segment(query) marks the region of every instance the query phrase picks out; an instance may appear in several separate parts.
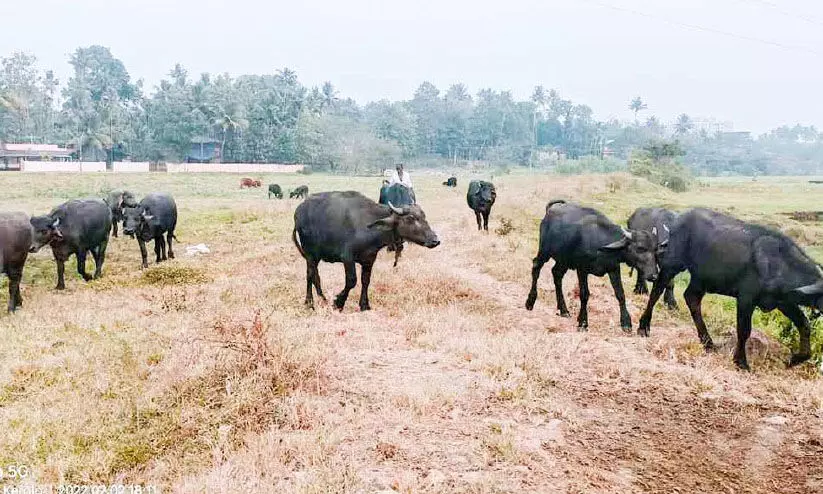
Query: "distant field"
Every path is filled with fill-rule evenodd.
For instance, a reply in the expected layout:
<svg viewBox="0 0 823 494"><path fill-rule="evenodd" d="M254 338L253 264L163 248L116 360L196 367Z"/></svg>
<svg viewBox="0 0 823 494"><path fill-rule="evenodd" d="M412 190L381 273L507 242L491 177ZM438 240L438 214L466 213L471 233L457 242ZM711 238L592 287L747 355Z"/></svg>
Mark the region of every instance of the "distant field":
<svg viewBox="0 0 823 494"><path fill-rule="evenodd" d="M468 492L713 492L782 493L823 492L823 384L813 362L788 371L783 364L790 350L776 338L757 331L750 343L751 374L737 372L732 365L734 303L728 299L707 296L706 320L722 349L706 356L686 312L656 311L650 339L624 335L619 326L617 306L606 279L593 279L588 334L576 333L574 320L557 317L549 267L545 268L534 312L523 309L545 203L557 197L591 204L622 224L637 206L662 205L676 209L704 205L779 228L823 262L823 225L792 220L781 213L821 209L822 185L808 184L809 178L703 179L689 193L677 194L624 174L570 177L518 174L495 176L498 194L490 230L507 217L515 229L507 235L479 233L464 200L469 177L460 176L457 190L440 185L447 176L412 172L418 199L443 243L434 250L408 246L398 267L392 268L392 255L381 253L372 280L370 313L357 312L358 284L342 314L322 305L314 312L304 309L305 264L290 241L296 200L267 200L265 184L278 182L284 190L306 183L311 191L358 190L376 199L381 178L287 175L262 176L264 188L241 190L235 174L53 175L0 174L0 209L42 214L71 197L98 196L113 187L127 187L139 196L152 191L171 192L179 206L177 259L141 272L137 243L124 237L110 241L102 279L84 284L70 261L65 292L55 292L56 270L48 248L30 257L23 283L24 308L13 316L0 315L0 465L27 465L38 484L152 483L168 492ZM321 279L328 295L343 287L343 265L322 264ZM778 337L785 321L771 314L756 316L755 327ZM570 272L564 286L573 315L577 313L576 276ZM630 310L635 328L646 298L630 295ZM205 243L212 251L201 257L185 257L185 246ZM6 305L6 279L0 280L0 306ZM624 269L624 285L628 293L634 284ZM677 297L681 305L685 277L681 275Z"/></svg>

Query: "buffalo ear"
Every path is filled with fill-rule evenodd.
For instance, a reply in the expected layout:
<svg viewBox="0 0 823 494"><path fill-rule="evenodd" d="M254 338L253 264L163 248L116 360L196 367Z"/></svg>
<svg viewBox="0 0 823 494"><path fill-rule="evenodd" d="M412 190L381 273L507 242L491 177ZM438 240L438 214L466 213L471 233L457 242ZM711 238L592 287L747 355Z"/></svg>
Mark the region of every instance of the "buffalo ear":
<svg viewBox="0 0 823 494"><path fill-rule="evenodd" d="M393 214L390 216L385 218L379 219L372 223L368 225L368 228L378 229L384 231L391 231L395 229L396 223L395 215Z"/></svg>
<svg viewBox="0 0 823 494"><path fill-rule="evenodd" d="M604 251L616 251L621 250L627 247L629 243L629 238L624 236L620 239L614 242L604 246L600 246L599 250Z"/></svg>

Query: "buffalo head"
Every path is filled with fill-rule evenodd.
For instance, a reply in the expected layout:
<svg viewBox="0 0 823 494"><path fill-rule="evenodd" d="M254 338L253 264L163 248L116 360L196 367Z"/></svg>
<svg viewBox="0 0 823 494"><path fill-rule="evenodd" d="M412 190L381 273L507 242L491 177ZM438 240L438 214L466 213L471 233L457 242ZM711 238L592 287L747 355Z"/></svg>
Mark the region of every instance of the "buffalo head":
<svg viewBox="0 0 823 494"><path fill-rule="evenodd" d="M401 208L395 206L389 202L388 204L391 214L387 217L380 219L368 226L371 228L376 228L385 231L390 231L395 233L400 237L414 243L430 248L437 247L440 243L437 234L430 228L423 211L418 205L408 205Z"/></svg>
<svg viewBox="0 0 823 494"><path fill-rule="evenodd" d="M155 217L148 210L141 206L123 208L124 224L123 229L124 233L130 236L136 236L144 241L148 241L154 238L153 232L156 221Z"/></svg>
<svg viewBox="0 0 823 494"><path fill-rule="evenodd" d="M29 220L33 230L32 244L29 250L33 253L38 251L44 246L63 239L63 236L60 230L60 219L47 215L33 217Z"/></svg>
<svg viewBox="0 0 823 494"><path fill-rule="evenodd" d="M658 243L657 231L654 228L652 232L637 230L630 231L622 228L622 237L618 240L600 248L601 251L610 252L621 252L627 263L641 272L646 280L653 282L657 277L658 270L657 257L666 247L668 240Z"/></svg>

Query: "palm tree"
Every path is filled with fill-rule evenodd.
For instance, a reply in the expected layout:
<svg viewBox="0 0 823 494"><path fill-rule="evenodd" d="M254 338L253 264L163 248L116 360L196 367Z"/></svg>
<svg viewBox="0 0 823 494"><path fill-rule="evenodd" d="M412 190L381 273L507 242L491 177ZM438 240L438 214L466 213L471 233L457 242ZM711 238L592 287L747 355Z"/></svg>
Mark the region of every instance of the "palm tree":
<svg viewBox="0 0 823 494"><path fill-rule="evenodd" d="M686 113L679 115L675 125L675 133L680 136L689 134L688 133L695 127L691 119Z"/></svg>
<svg viewBox="0 0 823 494"><path fill-rule="evenodd" d="M333 85L329 80L323 83L321 91L321 109L329 109L334 108L338 100L335 89Z"/></svg>
<svg viewBox="0 0 823 494"><path fill-rule="evenodd" d="M646 103L642 99L639 95L638 97L633 98L629 106L629 109L634 112L635 116L635 122L637 122L638 114L639 112L648 108Z"/></svg>
<svg viewBox="0 0 823 494"><path fill-rule="evenodd" d="M217 109L216 116L212 123L221 130L222 139L221 144L221 163L225 154L225 145L228 132L235 133L248 127L249 123L246 119L242 117L239 107L233 106L227 110L221 107Z"/></svg>

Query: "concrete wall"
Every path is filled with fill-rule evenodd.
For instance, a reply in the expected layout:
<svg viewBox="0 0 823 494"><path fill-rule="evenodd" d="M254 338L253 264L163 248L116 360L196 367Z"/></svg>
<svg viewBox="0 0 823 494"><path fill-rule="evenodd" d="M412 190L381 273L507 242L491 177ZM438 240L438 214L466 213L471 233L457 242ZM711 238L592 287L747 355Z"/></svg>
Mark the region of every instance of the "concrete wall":
<svg viewBox="0 0 823 494"><path fill-rule="evenodd" d="M106 172L106 162L68 162L46 161L23 161L21 164L21 171L26 172L56 172L69 173L92 172Z"/></svg>
<svg viewBox="0 0 823 494"><path fill-rule="evenodd" d="M117 173L141 173L150 171L150 162L113 162L113 171Z"/></svg>
<svg viewBox="0 0 823 494"><path fill-rule="evenodd" d="M273 173L295 173L300 171L305 167L301 165L265 164L237 163L227 164L205 163L182 163L176 164L168 163L165 170L171 173L239 173L250 174ZM106 162L57 162L23 161L20 168L24 172L78 173L99 172L106 172ZM114 162L113 167L113 173L141 173L151 171L151 165L147 162Z"/></svg>
<svg viewBox="0 0 823 494"><path fill-rule="evenodd" d="M264 164L242 163L228 163L224 164L214 163L183 163L175 164L169 163L166 170L171 173L295 173L303 169L304 165Z"/></svg>

